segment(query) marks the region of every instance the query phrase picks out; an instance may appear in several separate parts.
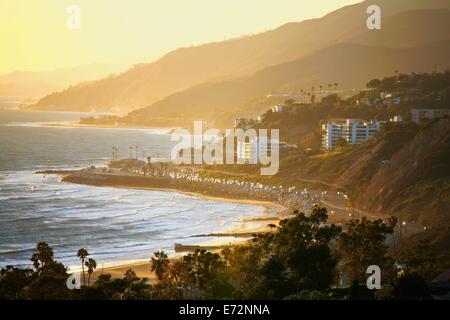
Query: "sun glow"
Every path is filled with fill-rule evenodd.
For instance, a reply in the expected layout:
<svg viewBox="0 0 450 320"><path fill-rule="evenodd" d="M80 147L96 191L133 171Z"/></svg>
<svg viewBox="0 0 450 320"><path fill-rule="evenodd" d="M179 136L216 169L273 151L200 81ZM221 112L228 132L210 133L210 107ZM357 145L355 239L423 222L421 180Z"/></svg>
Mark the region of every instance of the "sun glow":
<svg viewBox="0 0 450 320"><path fill-rule="evenodd" d="M226 1L192 0L145 1L141 0L124 1L90 0L43 0L39 1L21 0L1 0L0 5L0 38L2 42L0 53L0 74L17 70L38 70L81 65L97 62L108 63L115 62L148 62L171 50L184 46L189 46L264 31L292 21L298 21L318 17L344 5L359 2L355 0L340 0L326 1L304 0L261 1L255 0L242 1L234 0ZM68 30L67 25L68 14L66 8L71 5L78 5L81 10L81 28L77 30Z"/></svg>

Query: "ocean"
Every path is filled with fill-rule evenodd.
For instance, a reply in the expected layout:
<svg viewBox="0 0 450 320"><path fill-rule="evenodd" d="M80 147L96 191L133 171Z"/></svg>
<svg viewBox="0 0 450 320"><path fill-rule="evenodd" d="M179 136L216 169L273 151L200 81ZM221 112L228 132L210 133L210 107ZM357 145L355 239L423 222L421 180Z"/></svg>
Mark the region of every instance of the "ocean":
<svg viewBox="0 0 450 320"><path fill-rule="evenodd" d="M85 247L100 266L116 265L125 262L149 259L154 251L163 250L173 255L175 243L190 244L211 241L213 237L191 237L195 235L259 227L263 222L244 223L244 219L264 215L265 207L201 199L174 192L99 187L62 183L57 175L36 174L36 170L81 168L92 165L104 165L110 160L113 146L119 148L119 158L129 157L129 145L139 145L139 157L150 156L154 159L168 159L173 144L170 140L169 129L90 128L51 126L45 124L77 121L86 114L77 113L31 112L0 110L0 268L8 265L31 266L30 258L38 241L45 241L54 249L55 259L74 269L80 264L75 252L80 248ZM224 241L236 241L234 237Z"/></svg>

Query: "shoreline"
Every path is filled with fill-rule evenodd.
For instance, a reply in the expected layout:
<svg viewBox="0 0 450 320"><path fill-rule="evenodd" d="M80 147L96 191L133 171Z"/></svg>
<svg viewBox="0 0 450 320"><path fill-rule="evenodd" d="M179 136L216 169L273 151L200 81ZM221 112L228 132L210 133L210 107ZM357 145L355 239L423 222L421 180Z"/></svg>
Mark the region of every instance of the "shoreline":
<svg viewBox="0 0 450 320"><path fill-rule="evenodd" d="M132 269L139 278L148 278L149 283L156 282L156 275L151 270L151 256L147 257L149 258L143 259L129 260L115 263L111 263L102 268L100 264L91 276L91 283L95 282L98 277L103 274L111 274L111 279L123 278L126 271ZM232 243L226 243L220 238L203 242L193 245L188 246L198 246L198 249L206 248L205 250L215 253L220 253L224 248L237 246L246 244L249 240L248 238L236 241ZM177 252L167 256L171 260L176 260L193 251L186 250L188 251ZM270 232L266 225L258 228L249 229L249 232L256 233ZM81 273L79 266L75 272Z"/></svg>
<svg viewBox="0 0 450 320"><path fill-rule="evenodd" d="M290 217L288 208L282 204L276 203L276 199L267 196L271 194L245 192L226 186L218 187L214 185L201 184L191 181L187 183L181 180L175 181L169 178L153 177L148 177L135 174L107 173L94 168L71 171L57 171L45 170L37 173L57 174L63 177L60 181L93 186L168 192L173 192L204 200L227 202L259 206L264 208L263 214L242 220L242 224L261 223L256 227L248 227L243 230L232 229L221 232L198 234L190 237L214 237L212 239L185 244L174 244L175 253L169 255L169 259L177 259L196 249L203 249L217 253L226 247L244 245L254 234L271 232L270 224L278 225L281 219ZM145 259L121 261L110 263L104 267L99 267L93 274L91 279L93 283L102 274L111 274L112 278L122 278L127 270L132 269L139 278L148 278L150 282L155 281L156 277L151 271L150 252L149 257ZM343 223L348 219L347 215L337 215L331 210L329 217L329 223ZM77 267L76 273L81 271Z"/></svg>
<svg viewBox="0 0 450 320"><path fill-rule="evenodd" d="M91 277L91 283L95 282L98 277L103 274L111 274L111 279L123 278L126 271L132 269L139 278L148 278L149 283L156 282L156 275L151 270L151 255L146 259L129 260L115 263L111 263L103 268L100 266L94 271ZM232 243L227 243L218 237L218 239L210 240L193 245L189 245L189 247L193 247L198 246L198 249L203 249L215 253L220 253L224 248L245 245L249 240L248 238L236 241ZM187 250L182 252L177 252L167 257L171 260L176 260L193 251ZM257 233L270 232L270 229L266 226L262 226L258 228L249 229L247 233ZM74 272L81 273L78 269Z"/></svg>
<svg viewBox="0 0 450 320"><path fill-rule="evenodd" d="M63 123L43 123L42 126L49 127L72 128L92 128L115 129L125 129L148 130L163 130L169 133L175 129L171 127L155 126L147 126L127 125L123 125L103 124L105 125L99 124L84 124L73 122L67 122Z"/></svg>
<svg viewBox="0 0 450 320"><path fill-rule="evenodd" d="M198 192L184 190L171 185L169 188L164 187L131 185L124 183L115 183L98 180L99 173L90 172L89 176L83 175L84 181L79 180L82 170L44 170L35 172L38 174L54 174L62 176L62 181L65 182L89 185L100 187L107 187L153 191L172 192L207 201L215 201L249 205L254 206L262 207L264 211L249 218L242 220L241 223L248 226L243 229L234 227L229 230L224 229L223 231L214 233L196 234L191 235L192 238L214 237L214 239L195 242L189 245L179 244L173 244L175 253L169 255L169 259L177 259L197 249L205 249L211 252L217 253L226 247L241 245L245 244L254 234L270 232L270 228L267 224L273 224L278 225L279 221L288 217L288 208L280 204L270 201L258 199L242 199L230 197L206 194ZM103 267L100 260L98 267L91 276L91 283L95 282L99 275L104 274L111 274L112 278L122 278L128 269L133 269L140 278L148 278L150 282L155 281L156 277L151 271L150 259L152 253L149 253L148 259L142 259L112 262ZM81 272L80 267L75 266L71 269L76 273ZM79 178L73 181L74 176ZM236 238L231 241L230 238Z"/></svg>

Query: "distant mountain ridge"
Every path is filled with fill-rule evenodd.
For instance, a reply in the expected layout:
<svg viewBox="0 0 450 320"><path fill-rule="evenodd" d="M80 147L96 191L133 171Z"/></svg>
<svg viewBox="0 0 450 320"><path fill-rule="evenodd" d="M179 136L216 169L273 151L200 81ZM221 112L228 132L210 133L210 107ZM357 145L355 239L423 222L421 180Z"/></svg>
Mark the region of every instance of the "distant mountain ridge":
<svg viewBox="0 0 450 320"><path fill-rule="evenodd" d="M123 111L147 107L140 113L134 113L125 119L134 121L135 115L155 117L160 117L169 122L178 123L176 116L185 118L185 110L192 110L190 117L197 118L205 116L208 120L212 120L209 115L235 109L247 100L277 88L261 81L262 86L258 89L256 84L247 86L248 92L243 93L239 99L228 96L230 83L246 82L250 77L255 79L270 67L283 69L283 64L308 58L312 62L316 53L324 54L324 48L335 48L340 43L346 43L372 45L392 45L393 40L381 31L373 31L373 35L368 33L366 26L366 9L369 4L378 4L382 7L384 31L390 25L395 26L395 16L411 10L424 10L423 12L410 14L415 15L413 19L400 16L397 29L406 27L408 39L397 43L395 47L418 46L448 39L446 32L450 20L445 9L450 9L450 2L442 0L421 1L417 0L381 0L365 2L341 8L319 19L314 19L296 23L288 23L276 29L253 36L176 50L166 55L156 62L151 64L140 65L117 76L81 84L43 98L33 107L39 109L50 109L88 111L92 109L99 111L110 111L119 108ZM328 75L313 74L301 75L304 80L294 79L291 84L279 74L282 87L292 85L328 83L323 81L339 81ZM415 38L410 36L416 30L415 25L423 29L424 21L434 21L433 26L423 32L425 36ZM213 93L203 92L198 91L211 89L217 95L216 100L209 98ZM349 85L359 85L359 81L348 81ZM216 106L214 101L220 101L221 105ZM162 108L168 112L158 112ZM401 31L392 33L402 35ZM217 88L224 86L224 91ZM366 74L364 80L371 76Z"/></svg>
<svg viewBox="0 0 450 320"><path fill-rule="evenodd" d="M179 125L183 125L187 122L200 119L207 120L220 127L232 124L221 122L228 115L237 116L243 111L232 106L238 106L255 97L277 90L288 90L303 88L308 89L321 83L326 84L326 79L337 80L341 87L352 88L363 88L368 79L385 76L397 69L407 72L413 71L420 72L431 71L435 64L450 66L450 40L446 41L418 47L397 49L351 44L340 44L322 50L309 57L265 69L250 77L242 79L218 83L207 83L170 96L146 108L136 110L123 119L126 123L145 124L158 124L157 120L170 118Z"/></svg>
<svg viewBox="0 0 450 320"><path fill-rule="evenodd" d="M18 96L30 98L41 98L55 91L63 89L71 85L86 81L91 81L126 69L129 65L120 63L112 64L105 64L97 63L78 67L66 68L61 68L53 70L39 71L17 71L6 74L0 75L0 96Z"/></svg>

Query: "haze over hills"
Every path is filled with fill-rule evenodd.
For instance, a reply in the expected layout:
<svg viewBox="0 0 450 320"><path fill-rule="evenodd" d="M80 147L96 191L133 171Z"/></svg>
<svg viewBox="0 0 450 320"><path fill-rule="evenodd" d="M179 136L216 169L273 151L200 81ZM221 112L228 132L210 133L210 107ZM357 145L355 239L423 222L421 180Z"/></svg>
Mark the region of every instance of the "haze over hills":
<svg viewBox="0 0 450 320"><path fill-rule="evenodd" d="M366 9L369 4L380 4L384 20L406 10L414 10L444 8L450 9L450 4L444 0L421 1L391 0L381 0L362 3L341 8L321 18L286 24L274 30L248 37L175 50L154 63L138 65L132 69L117 76L81 84L50 95L42 99L34 108L47 109L88 111L94 108L98 111L113 111L119 108L123 112L149 105L167 96L187 89L197 85L208 86L215 82L248 77L264 68L307 57L324 48L357 39L367 32L366 23ZM200 107L204 101L201 97L200 101L179 105L181 109L191 108L193 104ZM407 45L419 45L423 43L403 42L399 41L398 46ZM433 40L442 40L439 31ZM436 28L442 28L439 16ZM228 105L227 108L237 107ZM431 30L424 33L431 34Z"/></svg>
<svg viewBox="0 0 450 320"><path fill-rule="evenodd" d="M443 68L450 67L450 40L411 48L395 48L377 47L355 44L343 43L321 50L310 56L291 62L267 68L247 78L225 82L204 84L170 96L149 107L132 112L123 120L128 123L144 124L154 120L156 125L158 120L169 117L178 123L201 119L212 122L217 126L225 126L231 124L230 118L242 115L243 110L236 106L240 106L255 97L278 90L297 90L337 81L340 87L349 88L363 88L369 79L383 76L392 72L397 69L403 72L423 72L432 70L435 64ZM256 113L264 112L267 107L263 105L258 109L251 109ZM228 120L227 124L222 122Z"/></svg>
<svg viewBox="0 0 450 320"><path fill-rule="evenodd" d="M0 75L0 96L17 96L36 99L41 98L55 91L61 90L71 85L79 83L81 81L90 81L118 72L125 70L129 65L124 63L110 64L97 63L83 66L70 68L65 68L43 71L16 71L11 73Z"/></svg>

